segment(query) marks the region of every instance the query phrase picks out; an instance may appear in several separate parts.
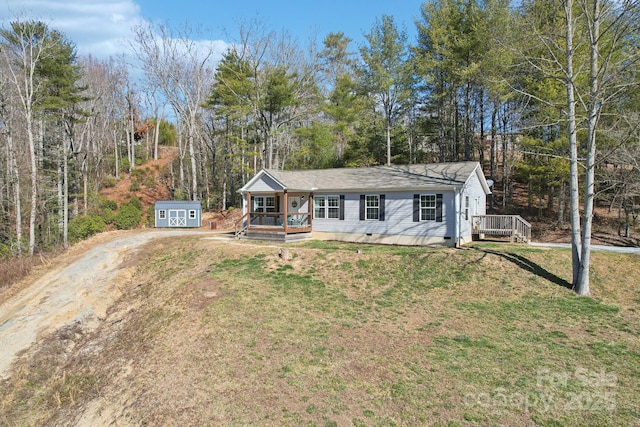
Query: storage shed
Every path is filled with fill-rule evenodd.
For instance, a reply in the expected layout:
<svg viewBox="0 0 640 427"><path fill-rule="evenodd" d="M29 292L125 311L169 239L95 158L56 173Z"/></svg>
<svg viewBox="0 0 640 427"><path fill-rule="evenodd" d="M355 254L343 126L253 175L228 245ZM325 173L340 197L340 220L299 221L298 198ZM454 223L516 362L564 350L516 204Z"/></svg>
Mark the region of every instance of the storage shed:
<svg viewBox="0 0 640 427"><path fill-rule="evenodd" d="M200 201L157 201L155 204L155 228L200 228L202 219L202 209Z"/></svg>

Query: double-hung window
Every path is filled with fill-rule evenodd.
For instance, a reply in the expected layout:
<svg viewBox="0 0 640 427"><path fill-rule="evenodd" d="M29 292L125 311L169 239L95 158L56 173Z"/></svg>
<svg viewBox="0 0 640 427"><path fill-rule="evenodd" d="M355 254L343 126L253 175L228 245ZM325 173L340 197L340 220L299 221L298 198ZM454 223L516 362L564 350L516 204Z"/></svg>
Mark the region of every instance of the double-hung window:
<svg viewBox="0 0 640 427"><path fill-rule="evenodd" d="M316 196L314 199L314 218L317 219L322 219L326 218L326 197L324 196Z"/></svg>
<svg viewBox="0 0 640 427"><path fill-rule="evenodd" d="M413 222L428 221L443 222L443 194L413 194Z"/></svg>
<svg viewBox="0 0 640 427"><path fill-rule="evenodd" d="M161 219L166 219L166 210L159 210L158 213L158 218Z"/></svg>
<svg viewBox="0 0 640 427"><path fill-rule="evenodd" d="M431 221L436 220L436 196L437 195L433 194L420 195L420 221L430 220Z"/></svg>
<svg viewBox="0 0 640 427"><path fill-rule="evenodd" d="M379 220L380 210L380 199L378 195L366 195L365 199L366 213L365 220Z"/></svg>
<svg viewBox="0 0 640 427"><path fill-rule="evenodd" d="M196 210L189 210L189 219L196 219Z"/></svg>
<svg viewBox="0 0 640 427"><path fill-rule="evenodd" d="M314 196L314 218L319 219L340 219L340 196Z"/></svg>
<svg viewBox="0 0 640 427"><path fill-rule="evenodd" d="M339 219L340 213L340 206L339 197L337 196L327 196L327 218L334 219Z"/></svg>

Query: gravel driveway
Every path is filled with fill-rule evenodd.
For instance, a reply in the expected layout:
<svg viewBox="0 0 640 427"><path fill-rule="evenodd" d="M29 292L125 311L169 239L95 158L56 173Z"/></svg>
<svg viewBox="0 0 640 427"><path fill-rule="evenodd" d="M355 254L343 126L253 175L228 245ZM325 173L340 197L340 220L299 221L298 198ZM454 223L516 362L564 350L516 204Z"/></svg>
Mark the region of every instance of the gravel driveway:
<svg viewBox="0 0 640 427"><path fill-rule="evenodd" d="M98 244L79 256L75 261L46 272L27 287L0 305L0 379L10 376L9 368L17 354L29 348L36 340L39 334L54 331L65 326L80 323L85 330L90 330L97 325L100 320L105 318L107 310L121 294L118 285L131 274L129 270L121 268L128 256L143 245L155 239L188 235L211 235L211 232L188 230L155 230L138 232L123 236L116 235L108 241Z"/></svg>

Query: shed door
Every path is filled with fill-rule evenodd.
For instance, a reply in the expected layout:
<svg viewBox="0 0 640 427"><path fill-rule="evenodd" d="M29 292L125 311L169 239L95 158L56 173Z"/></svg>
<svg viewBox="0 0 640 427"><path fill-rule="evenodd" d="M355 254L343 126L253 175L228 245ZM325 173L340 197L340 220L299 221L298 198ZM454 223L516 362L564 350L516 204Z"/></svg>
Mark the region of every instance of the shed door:
<svg viewBox="0 0 640 427"><path fill-rule="evenodd" d="M168 214L169 224L168 222L169 227L186 227L186 210L169 210Z"/></svg>

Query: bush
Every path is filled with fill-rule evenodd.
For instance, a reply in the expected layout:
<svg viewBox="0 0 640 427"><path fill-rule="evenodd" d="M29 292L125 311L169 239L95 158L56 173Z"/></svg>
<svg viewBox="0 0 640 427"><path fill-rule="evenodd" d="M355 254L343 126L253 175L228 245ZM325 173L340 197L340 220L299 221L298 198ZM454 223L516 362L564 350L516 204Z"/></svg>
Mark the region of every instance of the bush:
<svg viewBox="0 0 640 427"><path fill-rule="evenodd" d="M139 180L143 180L146 175L146 173L144 169L141 169L137 168L139 169L134 169L131 173L131 177L132 179L135 178Z"/></svg>
<svg viewBox="0 0 640 427"><path fill-rule="evenodd" d="M99 208L113 211L117 210L117 204L114 200L109 200L101 196L100 197L98 201L99 203Z"/></svg>
<svg viewBox="0 0 640 427"><path fill-rule="evenodd" d="M122 205L118 211L115 218L114 224L117 229L132 229L138 226L140 222L142 215L142 211L131 203L127 203L129 204Z"/></svg>
<svg viewBox="0 0 640 427"><path fill-rule="evenodd" d="M173 196L173 200L178 200L182 201L183 200L187 200L187 194L185 190L180 188L176 189L175 190Z"/></svg>
<svg viewBox="0 0 640 427"><path fill-rule="evenodd" d="M101 182L101 186L104 188L111 188L115 187L118 181L119 180L115 177L111 175L106 175L108 176L103 177Z"/></svg>
<svg viewBox="0 0 640 427"><path fill-rule="evenodd" d="M146 225L149 227L154 227L155 225L155 207L154 205L150 205L147 209L146 214Z"/></svg>
<svg viewBox="0 0 640 427"><path fill-rule="evenodd" d="M143 185L149 188L154 188L155 186L155 178L152 176L147 176L144 180Z"/></svg>
<svg viewBox="0 0 640 427"><path fill-rule="evenodd" d="M129 205L131 205L140 210L142 209L142 204L141 200L137 197L131 197L128 202Z"/></svg>
<svg viewBox="0 0 640 427"><path fill-rule="evenodd" d="M102 217L97 215L89 215L85 216L79 216L72 219L69 223L69 236L72 241L76 241L85 239L106 230L106 224Z"/></svg>
<svg viewBox="0 0 640 427"><path fill-rule="evenodd" d="M11 256L12 254L11 248L9 245L2 243L0 243L0 260L2 260Z"/></svg>
<svg viewBox="0 0 640 427"><path fill-rule="evenodd" d="M99 214L102 218L104 220L105 224L113 224L115 220L116 216L116 214L113 210L107 209L103 209Z"/></svg>

